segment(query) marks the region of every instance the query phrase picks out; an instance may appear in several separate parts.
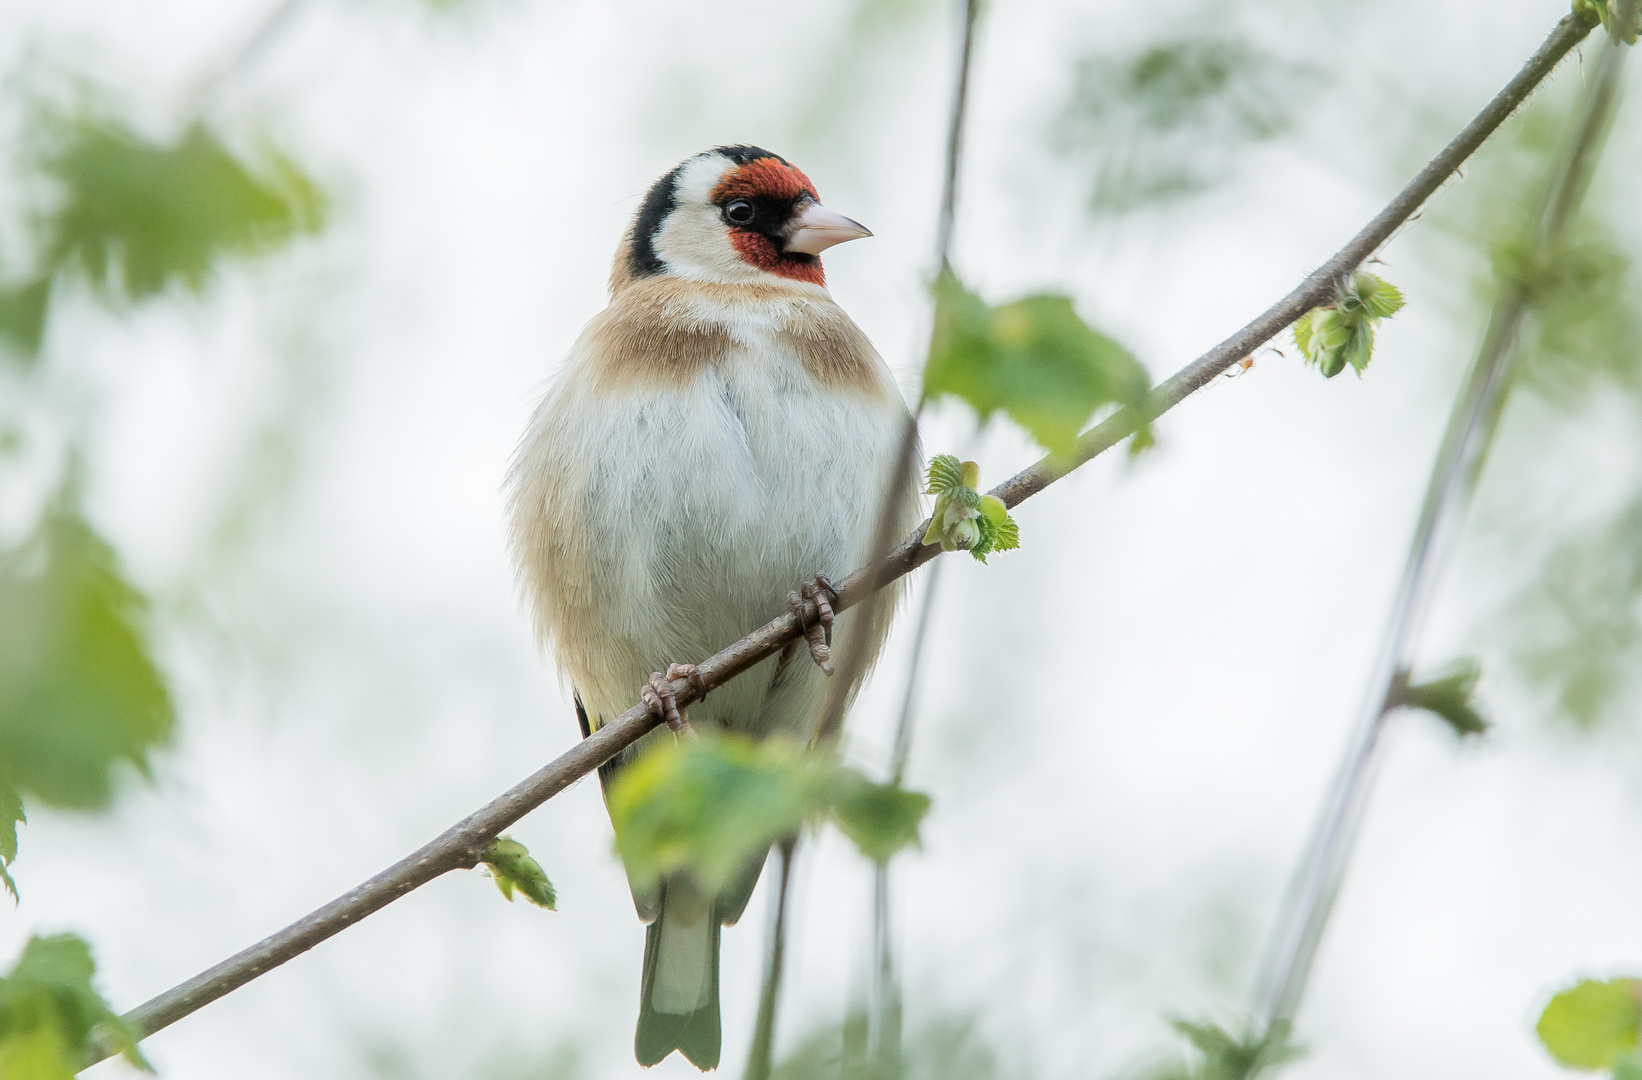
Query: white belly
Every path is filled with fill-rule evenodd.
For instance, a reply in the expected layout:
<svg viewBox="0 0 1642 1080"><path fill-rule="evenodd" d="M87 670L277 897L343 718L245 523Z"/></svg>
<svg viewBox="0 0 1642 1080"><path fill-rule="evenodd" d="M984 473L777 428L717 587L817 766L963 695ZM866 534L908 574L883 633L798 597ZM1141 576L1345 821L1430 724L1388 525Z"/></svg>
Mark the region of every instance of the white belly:
<svg viewBox="0 0 1642 1080"><path fill-rule="evenodd" d="M581 596L585 603L549 604L543 631L597 726L633 705L649 672L705 658L786 609L786 595L818 572L840 579L864 562L906 414L898 396L820 388L796 357L770 342L736 346L681 386L635 385L612 392L569 377L543 404L520 462L522 468L557 470L557 528L578 530L579 566L543 567L536 587ZM823 678L801 654L776 685L773 660L718 690L691 710L691 721L759 731L804 729L823 694ZM835 649L851 630L847 616L837 626Z"/></svg>

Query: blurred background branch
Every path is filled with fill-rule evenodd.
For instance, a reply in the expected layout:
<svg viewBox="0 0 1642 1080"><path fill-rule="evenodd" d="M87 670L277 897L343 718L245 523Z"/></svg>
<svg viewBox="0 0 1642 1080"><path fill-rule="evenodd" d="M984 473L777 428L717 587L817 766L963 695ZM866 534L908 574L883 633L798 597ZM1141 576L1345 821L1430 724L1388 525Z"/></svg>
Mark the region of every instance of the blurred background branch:
<svg viewBox="0 0 1642 1080"><path fill-rule="evenodd" d="M1364 814L1387 720L1398 707L1410 703L1406 691L1423 623L1446 558L1472 499L1515 376L1516 348L1520 327L1532 308L1531 287L1523 276L1503 276L1488 327L1455 405L1429 480L1423 506L1379 652L1358 729L1347 752L1269 942L1256 1011L1263 1030L1286 1037L1300 1003ZM1613 118L1627 46L1614 39L1603 44L1573 117L1562 150L1542 185L1544 193L1525 257L1528 266L1544 266L1555 257L1568 225L1588 187Z"/></svg>

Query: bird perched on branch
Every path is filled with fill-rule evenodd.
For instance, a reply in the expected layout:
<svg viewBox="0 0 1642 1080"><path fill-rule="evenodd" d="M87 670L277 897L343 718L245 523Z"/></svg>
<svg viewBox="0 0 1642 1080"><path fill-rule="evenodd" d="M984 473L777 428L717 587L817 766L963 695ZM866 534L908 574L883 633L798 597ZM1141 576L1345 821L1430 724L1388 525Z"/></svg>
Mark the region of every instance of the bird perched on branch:
<svg viewBox="0 0 1642 1080"><path fill-rule="evenodd" d="M710 655L804 599L814 600L824 627L813 627L807 659L799 641L691 707L689 724L755 735L809 736L827 699L828 643L865 633L875 657L893 604L881 604L871 626L859 623L868 604L832 619L830 576L842 576L866 560L909 416L892 377L864 334L827 293L820 252L870 232L823 206L806 174L775 154L752 146L730 146L695 155L660 178L648 191L615 255L608 306L588 324L534 414L509 472L510 540L538 634L572 686L583 737L643 699L667 722L600 770L607 791L615 771L684 728L669 681L695 674L686 661ZM725 892L707 896L688 874L674 874L656 887L633 882L634 904L648 928L635 1052L640 1065L654 1065L676 1049L704 1071L720 1061L719 928L739 919L762 869L762 856ZM893 512L898 535L916 523L918 485L903 477Z"/></svg>

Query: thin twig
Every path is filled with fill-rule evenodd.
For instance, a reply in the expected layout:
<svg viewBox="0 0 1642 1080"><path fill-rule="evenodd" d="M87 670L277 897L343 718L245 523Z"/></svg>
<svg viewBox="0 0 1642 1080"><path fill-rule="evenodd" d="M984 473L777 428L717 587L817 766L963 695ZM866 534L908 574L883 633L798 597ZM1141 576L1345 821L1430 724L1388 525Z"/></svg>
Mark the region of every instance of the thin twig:
<svg viewBox="0 0 1642 1080"><path fill-rule="evenodd" d="M902 1045L900 987L894 973L889 871L887 860L876 864L873 878L871 998L872 1073L876 1077L900 1076ZM960 0L962 31L950 113L941 204L937 227L935 271L938 276L950 272L957 202L976 31L980 13L980 0ZM910 749L911 721L924 654L924 647L939 576L933 570L925 584L924 602L913 632L913 641L906 679L906 690L894 738L891 767L892 783L901 783ZM895 501L885 500L878 531L886 532L908 480L899 472L890 478ZM903 451L915 445L917 418L913 417L903 438ZM841 723L843 698L835 692L838 717L833 723ZM865 663L865 647L850 658ZM919 414L926 401L920 388ZM884 603L881 593L874 597L873 605ZM909 461L899 466L903 471L911 466ZM887 547L890 536L879 541Z"/></svg>
<svg viewBox="0 0 1642 1080"><path fill-rule="evenodd" d="M744 1080L767 1080L771 1070L775 1023L783 971L790 878L796 838L783 841L779 846L780 869L776 904L765 960L765 968L754 1035L749 1051Z"/></svg>
<svg viewBox="0 0 1642 1080"><path fill-rule="evenodd" d="M923 601L914 629L904 694L892 745L890 776L892 783L898 785L903 781L910 756L913 725L918 696L925 646L932 619L942 563L937 563L926 577Z"/></svg>
<svg viewBox="0 0 1642 1080"><path fill-rule="evenodd" d="M963 138L965 133L968 97L975 34L980 12L980 0L963 0L963 25L958 68L955 79L948 132L943 189L937 233L936 268L938 273L945 270L949 264L955 223L957 192L960 176Z"/></svg>
<svg viewBox="0 0 1642 1080"><path fill-rule="evenodd" d="M126 1013L122 1019L140 1036L151 1035L302 953L447 871L475 866L482 847L519 819L638 740L659 722L647 705L637 704L492 802L470 815L412 854L342 896L251 947ZM1400 222L1412 214L1498 125L1505 120L1566 53L1590 31L1573 18L1565 17L1527 64L1452 143L1351 242L1279 303L1159 386L1148 399L1144 420L1152 421L1285 328L1292 320L1332 296L1336 280L1367 258ZM775 654L802 634L799 616L786 612L698 665L701 680L674 680L675 697L681 708ZM1012 508L1134 432L1143 418L1122 411L1080 436L1071 464L1058 465L1048 456L989 492ZM840 583L835 610L848 610L882 587L933 559L941 549L921 542L927 519L884 559L861 568ZM812 603L801 610L806 624L818 618ZM93 1055L96 1061L111 1055L104 1047Z"/></svg>
<svg viewBox="0 0 1642 1080"><path fill-rule="evenodd" d="M890 916L890 882L887 862L879 862L875 868L873 903L873 927L876 962L873 975L875 980L873 1041L870 1076L875 1080L900 1080L903 1064L903 1020L904 1010L901 988L895 969Z"/></svg>
<svg viewBox="0 0 1642 1080"><path fill-rule="evenodd" d="M935 265L937 275L945 272L949 266L956 212L956 204L976 27L980 12L981 0L961 0L963 25L949 121L942 194L938 221ZM914 480L913 471L918 445L918 421L925 404L921 389L918 407L904 422L898 453L887 480L870 551L873 563L892 548L898 512ZM812 741L817 746L827 744L838 735L855 681L870 662L868 633L852 634ZM885 601L874 591L871 607L856 621L867 628L873 625L878 615L877 606Z"/></svg>
<svg viewBox="0 0 1642 1080"><path fill-rule="evenodd" d="M875 1022L873 1029L875 1077L900 1076L903 1008L900 985L895 972L888 861L878 861L873 870L872 943L875 956L871 971ZM890 767L890 782L898 786L903 782L910 754L914 718L926 644L943 564L937 561L926 576L923 601L915 624L902 704L894 735Z"/></svg>
<svg viewBox="0 0 1642 1080"><path fill-rule="evenodd" d="M190 92L194 112L202 111L206 100L231 78L248 69L295 23L295 17L310 0L277 0L274 4L248 35L241 45L223 65L198 81Z"/></svg>
<svg viewBox="0 0 1642 1080"><path fill-rule="evenodd" d="M1291 1028L1359 831L1379 761L1378 750L1387 719L1398 707L1393 688L1406 682L1437 578L1471 501L1516 371L1515 343L1529 303L1522 281L1503 279L1482 344L1455 404L1432 474L1357 727L1268 944L1258 988L1258 1012L1268 1032ZM1574 125L1554 165L1534 227L1532 264L1552 250L1586 189L1613 112L1625 47L1608 41L1596 62L1594 75L1582 94Z"/></svg>

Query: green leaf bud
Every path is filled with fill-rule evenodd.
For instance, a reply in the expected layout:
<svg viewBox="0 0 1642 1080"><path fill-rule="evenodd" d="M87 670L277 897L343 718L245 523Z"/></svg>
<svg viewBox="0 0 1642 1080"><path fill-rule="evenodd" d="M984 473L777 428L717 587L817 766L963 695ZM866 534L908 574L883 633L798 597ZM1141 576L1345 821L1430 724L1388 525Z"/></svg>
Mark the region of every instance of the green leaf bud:
<svg viewBox="0 0 1642 1080"><path fill-rule="evenodd" d="M493 840L480 852L479 860L487 868L503 896L511 902L515 889L532 903L548 910L556 910L556 892L545 872L523 844L504 835Z"/></svg>

